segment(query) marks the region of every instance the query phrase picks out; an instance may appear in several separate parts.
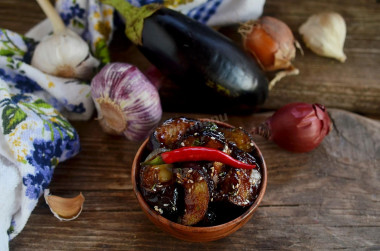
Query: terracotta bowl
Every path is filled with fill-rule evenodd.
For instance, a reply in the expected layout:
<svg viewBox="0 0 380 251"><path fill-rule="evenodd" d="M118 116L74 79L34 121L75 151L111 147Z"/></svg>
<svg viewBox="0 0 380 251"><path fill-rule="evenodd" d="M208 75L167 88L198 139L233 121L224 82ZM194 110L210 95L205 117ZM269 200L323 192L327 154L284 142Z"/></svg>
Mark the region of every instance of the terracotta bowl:
<svg viewBox="0 0 380 251"><path fill-rule="evenodd" d="M146 139L138 150L133 162L131 177L134 191L141 207L144 212L151 221L162 230L179 239L192 242L207 242L223 238L233 233L239 229L250 220L253 214L258 207L263 198L267 184L267 170L265 162L260 150L256 147L254 151L257 163L260 165L262 173L261 187L257 198L253 204L240 216L226 223L219 225L207 227L195 227L182 225L171 221L163 217L148 205L145 201L138 187L138 178L137 176L139 172L141 162L149 140L150 139ZM206 120L211 121L221 126L232 128L234 126L218 121Z"/></svg>

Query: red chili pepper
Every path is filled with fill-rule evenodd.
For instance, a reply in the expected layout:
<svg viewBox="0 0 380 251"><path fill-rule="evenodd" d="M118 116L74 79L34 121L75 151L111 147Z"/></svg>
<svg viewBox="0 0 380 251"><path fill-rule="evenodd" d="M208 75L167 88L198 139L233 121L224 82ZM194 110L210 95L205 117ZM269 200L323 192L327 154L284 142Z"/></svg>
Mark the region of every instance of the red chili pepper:
<svg viewBox="0 0 380 251"><path fill-rule="evenodd" d="M152 160L142 164L152 165L165 164L170 164L178 162L195 161L214 161L221 162L229 166L241 169L251 169L256 168L256 164L248 164L240 161L233 158L227 154L219 150L213 148L201 147L183 147L171 151L165 152L158 156Z"/></svg>

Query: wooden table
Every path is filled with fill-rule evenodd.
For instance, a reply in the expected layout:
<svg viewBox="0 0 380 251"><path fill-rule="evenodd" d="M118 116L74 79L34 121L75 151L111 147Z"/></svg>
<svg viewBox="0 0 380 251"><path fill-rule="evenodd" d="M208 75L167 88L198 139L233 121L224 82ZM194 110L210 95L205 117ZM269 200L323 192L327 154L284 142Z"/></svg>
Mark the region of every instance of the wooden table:
<svg viewBox="0 0 380 251"><path fill-rule="evenodd" d="M335 128L315 151L304 154L293 154L282 150L272 143L257 136L256 142L262 151L268 166L268 187L263 201L251 220L241 229L227 238L209 243L189 243L178 240L161 231L148 220L140 209L132 189L130 177L131 165L139 144L130 142L123 138L104 134L95 120L84 122L72 122L80 135L82 150L79 155L59 165L55 172L50 189L53 194L70 197L82 192L86 198L84 210L79 218L70 222L58 222L42 199L31 216L25 228L10 244L11 250L111 250L144 250L163 249L168 250L207 249L230 250L295 249L299 250L310 249L322 250L331 249L380 249L380 205L379 200L380 122L333 107L378 117L380 113L380 58L378 29L380 25L380 5L374 1L344 1L336 0L322 1L268 0L265 7L265 13L279 18L288 23L295 33L300 24L311 14L323 10L334 10L343 14L348 24L348 34L345 49L348 59L344 65L334 60L318 57L305 48L305 57L298 56L294 64L302 71L299 76L283 79L272 91L262 110L271 110L291 101L321 102L328 107ZM163 119L180 115L195 117L227 116L227 123L248 128L264 120L271 113L259 113L247 115L226 115L222 112L209 114L197 113L181 100L181 89L173 95L171 84L166 84L161 91L165 111ZM0 27L23 33L44 18L36 3L29 0L2 0L0 4ZM118 36L118 41L113 42L113 60L133 63L143 69L148 68L148 63L135 48ZM237 40L240 38L234 33L236 26L222 28L222 32Z"/></svg>

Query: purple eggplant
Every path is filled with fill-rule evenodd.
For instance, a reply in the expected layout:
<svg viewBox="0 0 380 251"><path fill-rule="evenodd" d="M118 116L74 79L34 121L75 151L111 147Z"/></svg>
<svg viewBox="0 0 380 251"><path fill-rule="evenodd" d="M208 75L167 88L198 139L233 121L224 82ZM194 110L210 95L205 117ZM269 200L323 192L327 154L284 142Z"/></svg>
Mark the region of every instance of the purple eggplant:
<svg viewBox="0 0 380 251"><path fill-rule="evenodd" d="M103 0L102 2L113 6L126 18L126 34L129 39L136 44L145 57L153 64L166 76L175 82L187 87L216 94L225 102L226 98L233 103L251 106L262 104L266 99L268 92L268 82L260 68L251 56L246 53L232 41L220 33L207 26L176 11L154 4L145 5L139 8L133 6L124 0Z"/></svg>

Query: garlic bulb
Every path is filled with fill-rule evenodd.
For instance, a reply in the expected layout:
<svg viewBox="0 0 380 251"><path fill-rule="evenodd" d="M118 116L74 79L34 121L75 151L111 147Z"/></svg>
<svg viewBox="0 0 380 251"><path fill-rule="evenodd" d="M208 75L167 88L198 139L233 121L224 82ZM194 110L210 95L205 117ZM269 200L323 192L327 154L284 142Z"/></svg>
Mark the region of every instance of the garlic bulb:
<svg viewBox="0 0 380 251"><path fill-rule="evenodd" d="M70 78L89 79L93 76L95 69L99 64L98 60L91 56L88 44L78 35L76 33L65 27L60 17L51 4L49 0L37 0L41 7L52 23L54 31L53 35L51 35L43 39L37 46L33 55L31 64L35 67L44 72L53 75L61 77Z"/></svg>
<svg viewBox="0 0 380 251"><path fill-rule="evenodd" d="M161 118L162 114L162 110L159 95L157 90L143 74L139 71L137 67L124 63L112 63L105 66L93 79L91 83L92 97L95 103L95 106L98 112L98 118L101 126L106 133L117 134L124 134L129 140L138 141L145 139L153 128L157 125Z"/></svg>
<svg viewBox="0 0 380 251"><path fill-rule="evenodd" d="M345 22L343 18L340 14L333 12L328 12L326 13L321 13L310 16L306 22L299 27L299 32L302 36L305 43L312 51L321 56L329 57L334 58L342 62L346 61L346 56L343 51L344 44L346 35L346 26Z"/></svg>

